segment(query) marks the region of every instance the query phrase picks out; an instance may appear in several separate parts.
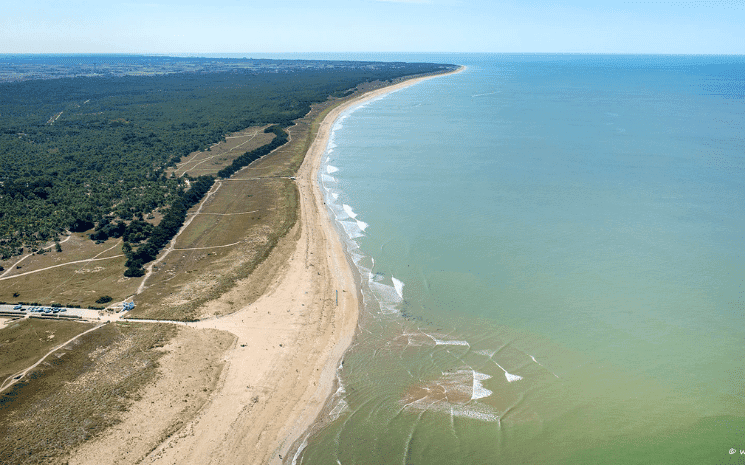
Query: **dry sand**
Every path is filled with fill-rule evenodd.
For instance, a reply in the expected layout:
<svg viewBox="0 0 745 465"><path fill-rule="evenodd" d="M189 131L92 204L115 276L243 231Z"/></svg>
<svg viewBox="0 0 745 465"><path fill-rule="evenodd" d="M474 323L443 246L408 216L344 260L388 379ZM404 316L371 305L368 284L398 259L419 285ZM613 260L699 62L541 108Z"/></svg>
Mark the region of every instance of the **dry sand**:
<svg viewBox="0 0 745 465"><path fill-rule="evenodd" d="M334 122L344 110L368 100L428 78L424 76L370 92L335 108L325 117L298 173L297 184L300 195L300 219L294 230L277 247L292 250L289 260L264 269L274 277L268 291L255 302L230 315L188 324L189 327L228 331L236 337L236 342L225 353L224 367L215 390L198 413L174 432L182 419L173 419L147 433L142 425L153 420L135 406L117 429L86 445L71 459L70 463L112 463L111 450L127 451L125 445L137 437L143 445L170 434L168 438L144 457L139 453L117 455L118 463L199 464L267 464L291 462L292 447L316 419L334 388L337 367L355 332L361 299L352 269L344 252L342 243L327 211L316 179ZM189 369L183 365L162 363L163 374L157 389L168 391L177 378L172 372L186 376ZM148 394L139 404L169 403L168 395L155 399ZM240 282L231 293L240 294ZM261 266L253 274L263 272Z"/></svg>

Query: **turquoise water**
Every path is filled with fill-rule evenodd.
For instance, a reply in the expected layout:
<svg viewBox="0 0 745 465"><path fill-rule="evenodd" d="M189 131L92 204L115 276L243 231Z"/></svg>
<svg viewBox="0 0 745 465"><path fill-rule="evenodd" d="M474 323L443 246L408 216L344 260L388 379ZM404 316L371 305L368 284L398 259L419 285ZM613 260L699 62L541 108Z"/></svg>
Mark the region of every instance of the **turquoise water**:
<svg viewBox="0 0 745 465"><path fill-rule="evenodd" d="M345 235L350 256L359 269L365 303L356 340L339 370L340 389L333 399L332 409L296 459L298 463L414 463L741 463L740 449L745 449L745 327L743 291L745 276L745 57L520 55L438 56L438 61L467 65L466 72L424 81L348 112L336 124L321 177L330 207Z"/></svg>

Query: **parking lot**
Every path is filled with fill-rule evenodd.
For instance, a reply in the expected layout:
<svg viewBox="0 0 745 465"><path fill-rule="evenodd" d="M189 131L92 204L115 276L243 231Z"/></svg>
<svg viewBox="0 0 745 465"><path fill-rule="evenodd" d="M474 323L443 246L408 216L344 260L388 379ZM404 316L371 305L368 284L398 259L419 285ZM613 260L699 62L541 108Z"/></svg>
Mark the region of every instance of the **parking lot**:
<svg viewBox="0 0 745 465"><path fill-rule="evenodd" d="M0 305L0 316L11 317L39 318L52 319L82 320L95 321L112 321L120 319L129 310L133 308L133 304L129 303L122 305L113 306L104 310L76 308L13 304L4 304Z"/></svg>

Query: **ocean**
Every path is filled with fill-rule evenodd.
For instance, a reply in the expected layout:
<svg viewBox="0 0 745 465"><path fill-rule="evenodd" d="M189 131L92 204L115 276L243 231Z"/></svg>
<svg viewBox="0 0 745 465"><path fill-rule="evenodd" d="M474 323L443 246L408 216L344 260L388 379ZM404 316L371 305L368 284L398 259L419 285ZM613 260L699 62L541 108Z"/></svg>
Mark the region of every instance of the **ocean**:
<svg viewBox="0 0 745 465"><path fill-rule="evenodd" d="M463 464L744 463L745 455L745 128L745 56L521 55L400 56L396 58L466 65L462 73L427 80L349 110L337 120L319 178L351 259L358 269L364 300L357 336L338 371L339 388L322 420L293 461L304 464Z"/></svg>

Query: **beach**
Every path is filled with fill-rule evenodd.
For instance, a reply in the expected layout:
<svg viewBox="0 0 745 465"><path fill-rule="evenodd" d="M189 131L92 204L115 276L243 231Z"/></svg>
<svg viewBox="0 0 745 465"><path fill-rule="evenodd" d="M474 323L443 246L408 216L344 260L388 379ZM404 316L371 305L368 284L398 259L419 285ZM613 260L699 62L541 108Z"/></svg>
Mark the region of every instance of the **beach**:
<svg viewBox="0 0 745 465"><path fill-rule="evenodd" d="M162 393L172 391L181 378L192 378L183 360L196 355L184 349L188 342L178 338L169 345L180 363L161 363L162 375L139 402L134 404L121 423L94 441L87 443L72 455L70 463L131 463L141 460L146 463L289 463L306 430L316 421L335 385L337 368L355 333L360 303L360 292L340 239L326 209L317 176L334 122L348 108L431 77L425 76L375 90L333 108L324 118L296 178L300 201L300 220L253 275L271 276L271 285L258 300L227 316L184 324L190 328L226 331L236 338L219 363L224 365L214 390L196 414L186 415L172 405L180 401ZM241 301L240 283L223 298ZM143 424L151 425L157 420L163 424L159 427L142 428Z"/></svg>

